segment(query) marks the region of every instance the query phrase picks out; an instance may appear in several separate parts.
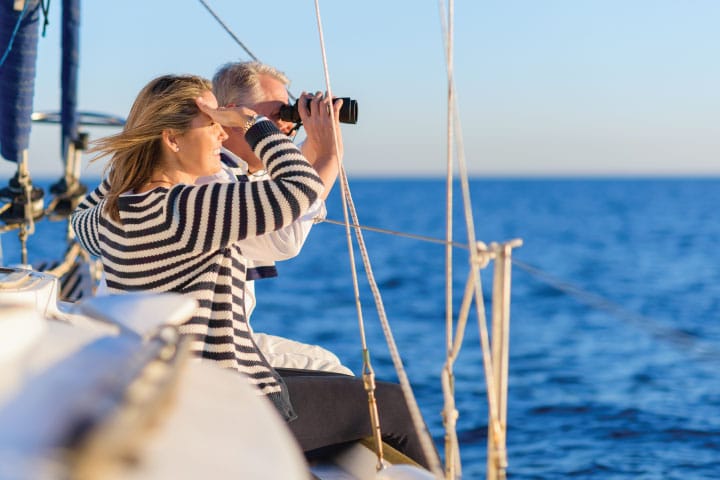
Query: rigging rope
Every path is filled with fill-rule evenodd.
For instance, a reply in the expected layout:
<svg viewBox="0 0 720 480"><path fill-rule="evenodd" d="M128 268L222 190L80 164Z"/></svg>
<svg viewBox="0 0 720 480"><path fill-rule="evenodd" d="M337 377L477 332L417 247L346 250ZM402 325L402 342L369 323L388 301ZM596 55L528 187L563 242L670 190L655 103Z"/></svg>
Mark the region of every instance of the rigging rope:
<svg viewBox="0 0 720 480"><path fill-rule="evenodd" d="M258 61L258 59L243 43L232 31L222 20L206 2L205 0L199 0L200 2L222 27L233 39L253 60Z"/></svg>
<svg viewBox="0 0 720 480"><path fill-rule="evenodd" d="M380 321L405 399L425 456L434 474L440 476L442 470L430 436L425 425L395 343L385 311L381 296L374 277L368 254L361 231L355 228L355 233L369 285L371 289ZM374 379L364 336L364 329L362 317L362 311L357 284L357 280L348 212L352 217L354 224L359 224L355 207L350 192L347 176L340 160L338 159L340 180L343 202L343 209L346 225L346 232L357 307L364 352L364 373L367 369L367 387L372 388ZM315 5L326 84L327 95L332 98L331 88L319 4L318 0L315 0ZM379 468L382 460L382 450L378 449ZM337 148L337 135L333 121L332 126ZM373 403L372 393L369 389L369 403ZM374 429L379 430L377 423Z"/></svg>
<svg viewBox="0 0 720 480"><path fill-rule="evenodd" d="M14 42L22 22L23 17L24 17L28 7L30 1L25 1L21 12L18 16L17 22L10 37L8 44L5 51L0 59L0 68L3 65L12 49Z"/></svg>
<svg viewBox="0 0 720 480"><path fill-rule="evenodd" d="M443 370L443 388L446 400L443 417L453 422L457 416L454 401L452 366L458 353L466 324L472 290L474 294L476 311L479 330L487 395L489 424L488 441L488 478L503 478L507 463L505 447L505 426L501 422L501 413L498 403L503 385L496 385L487 324L480 272L481 265L486 262L480 256L477 248L470 248L470 262L471 274L466 285L465 301L459 315L457 327L458 337L454 341L449 333L448 344L455 347L448 348L445 368ZM469 245L477 245L470 196L468 175L464 152L461 123L458 112L458 105L453 76L452 49L452 24L453 2L450 0L449 15L445 16L444 1L440 0L442 27L446 41L446 56L448 79L448 143L455 139L458 145L457 156L466 227ZM446 457L451 461L447 463L446 472L447 478L454 478L459 472L459 452L456 439L451 432L448 437ZM449 169L448 176L452 176L452 158L448 158ZM448 218L452 215L452 210L447 211ZM451 184L450 178L447 185Z"/></svg>
<svg viewBox="0 0 720 480"><path fill-rule="evenodd" d="M449 245L453 247L468 249L467 244L450 241L422 235L414 234L376 227L353 224L348 225L353 228L376 232L386 234L413 239L430 243L434 243L444 245ZM345 226L346 223L326 218L317 220L318 223L326 223Z"/></svg>
<svg viewBox="0 0 720 480"><path fill-rule="evenodd" d="M351 235L350 234L347 205L349 196L349 187L346 181L340 158L337 156L338 168L342 179L341 188L343 195L341 195L346 228L346 235L353 285L363 357L362 375L364 386L368 396L369 415L377 457L376 471L384 468L382 437L375 395L375 376L370 359L365 333L354 254ZM315 8L324 73L326 81L327 96L332 97L332 93L325 48L322 24L318 0L315 0ZM340 151L335 128L335 122L331 122L336 151Z"/></svg>
<svg viewBox="0 0 720 480"><path fill-rule="evenodd" d="M23 5L23 9L18 16L17 22L10 37L5 51L0 59L0 68L3 65L12 49L14 42L27 10L30 0L26 0ZM47 4L40 0L40 7L44 17L42 36L45 38L46 28L49 24L49 12L50 0L47 0Z"/></svg>
<svg viewBox="0 0 720 480"><path fill-rule="evenodd" d="M439 2L441 20L447 18L447 28L445 28L446 23L442 22L448 80L447 87L447 101L448 109L446 131L446 230L445 261L445 295L446 313L445 317L446 331L446 361L441 374L441 382L444 405L442 413L442 417L445 433L445 474L447 479L453 479L461 475L461 460L456 426L459 413L455 404L455 390L453 368L454 357L453 352L454 337L453 328L453 288L452 284L453 272L452 264L453 254L452 248L453 238L453 207L454 203L453 184L453 149L454 145L452 134L454 127L450 106L454 104L453 61L453 10L454 2L450 0L449 11L446 18L443 2Z"/></svg>
<svg viewBox="0 0 720 480"><path fill-rule="evenodd" d="M258 57L253 54L252 52L222 20L216 13L209 5L205 0L199 0L204 7L213 17L219 24L231 37L247 54L251 58L256 61L259 61ZM292 101L296 101L296 97L289 91L288 92L289 97Z"/></svg>
<svg viewBox="0 0 720 480"><path fill-rule="evenodd" d="M366 338L359 291L358 281L351 235L350 235L347 204L348 200L348 187L345 180L341 160L338 155L338 168L342 179L341 186L341 197L346 228L346 237L348 244L349 261L351 270L356 307L363 358L362 375L365 389L368 396L368 402L369 414L377 458L376 470L384 469L383 449L380 425L375 396L375 376L370 359ZM323 30L318 1L315 0L315 7L321 53L326 84L327 95L331 97L331 87L324 43ZM340 151L334 121L331 124L336 151Z"/></svg>
<svg viewBox="0 0 720 480"><path fill-rule="evenodd" d="M42 36L45 37L46 33L47 26L49 25L49 16L50 0L47 0L46 4L45 2L41 0L40 5L43 15L44 19L43 23Z"/></svg>
<svg viewBox="0 0 720 480"><path fill-rule="evenodd" d="M720 349L707 345L700 345L697 337L679 329L665 326L655 319L635 313L601 296L584 290L525 262L513 259L514 265L530 274L540 281L568 295L597 310L605 311L618 318L635 324L653 336L692 353L702 360L710 361L714 363L720 361Z"/></svg>

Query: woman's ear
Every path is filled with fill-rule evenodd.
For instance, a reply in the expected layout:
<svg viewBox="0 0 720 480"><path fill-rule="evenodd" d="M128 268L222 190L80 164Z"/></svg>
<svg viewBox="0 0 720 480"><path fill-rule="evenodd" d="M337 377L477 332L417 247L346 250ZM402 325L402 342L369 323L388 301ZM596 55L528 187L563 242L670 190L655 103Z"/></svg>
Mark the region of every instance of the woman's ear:
<svg viewBox="0 0 720 480"><path fill-rule="evenodd" d="M165 129L162 133L163 142L171 151L175 152L179 152L180 148L177 142L177 136L178 136L176 132L170 129Z"/></svg>

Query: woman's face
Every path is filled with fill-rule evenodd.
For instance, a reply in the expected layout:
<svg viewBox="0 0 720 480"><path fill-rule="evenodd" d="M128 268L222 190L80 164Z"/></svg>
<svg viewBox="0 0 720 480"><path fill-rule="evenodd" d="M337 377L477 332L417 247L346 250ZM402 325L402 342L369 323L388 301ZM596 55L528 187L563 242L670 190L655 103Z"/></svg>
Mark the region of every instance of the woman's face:
<svg viewBox="0 0 720 480"><path fill-rule="evenodd" d="M221 126L201 111L192 121L188 130L181 135L177 136L176 140L178 149L177 154L180 168L190 174L200 176L212 175L221 169L220 152L223 140L227 139L227 135ZM206 91L200 96L210 105L217 108L217 101L212 92Z"/></svg>

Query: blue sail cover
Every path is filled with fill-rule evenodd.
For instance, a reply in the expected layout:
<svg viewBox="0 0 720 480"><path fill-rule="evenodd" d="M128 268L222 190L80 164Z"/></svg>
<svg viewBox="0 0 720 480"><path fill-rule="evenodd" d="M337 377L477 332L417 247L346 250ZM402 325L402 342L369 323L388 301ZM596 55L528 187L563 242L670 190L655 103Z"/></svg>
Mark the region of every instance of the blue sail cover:
<svg viewBox="0 0 720 480"><path fill-rule="evenodd" d="M78 129L77 95L79 56L80 0L63 0L62 19L62 55L61 78L62 97L61 102L61 142L62 148L61 157L62 159L67 151L68 142L77 141Z"/></svg>
<svg viewBox="0 0 720 480"><path fill-rule="evenodd" d="M11 162L19 162L23 151L29 148L36 64L39 24L40 0L25 0L26 4L24 12L14 11L12 0L1 0L0 5L0 55L5 54L12 40L12 47L0 68L0 141L0 155ZM18 25L20 19L18 31L14 32Z"/></svg>

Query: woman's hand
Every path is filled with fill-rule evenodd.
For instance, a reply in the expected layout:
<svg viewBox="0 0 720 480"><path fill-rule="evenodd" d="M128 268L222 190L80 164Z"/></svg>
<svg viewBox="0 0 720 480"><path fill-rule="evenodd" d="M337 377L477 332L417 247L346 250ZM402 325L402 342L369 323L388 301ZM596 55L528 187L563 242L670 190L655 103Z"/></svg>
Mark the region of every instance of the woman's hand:
<svg viewBox="0 0 720 480"><path fill-rule="evenodd" d="M230 127L236 127L240 128L245 132L251 127L257 114L253 110L243 106L223 107L214 108L201 97L196 99L196 103L200 110L212 118L216 122L223 126Z"/></svg>

